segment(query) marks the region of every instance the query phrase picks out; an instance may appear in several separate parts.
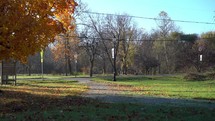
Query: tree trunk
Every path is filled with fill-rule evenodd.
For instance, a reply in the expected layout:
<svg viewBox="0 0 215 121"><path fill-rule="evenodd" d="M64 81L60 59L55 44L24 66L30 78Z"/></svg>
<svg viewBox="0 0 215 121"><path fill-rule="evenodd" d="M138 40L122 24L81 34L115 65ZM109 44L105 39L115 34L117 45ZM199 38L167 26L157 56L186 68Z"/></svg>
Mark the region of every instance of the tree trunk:
<svg viewBox="0 0 215 121"><path fill-rule="evenodd" d="M123 60L123 68L122 71L123 69L123 74L126 75L127 75L127 57L125 56Z"/></svg>
<svg viewBox="0 0 215 121"><path fill-rule="evenodd" d="M169 65L170 67L169 63L169 59L166 45L166 42L164 40L164 50L165 58L165 62L168 75L170 72Z"/></svg>
<svg viewBox="0 0 215 121"><path fill-rule="evenodd" d="M162 73L161 72L161 62L158 66L157 69L158 70L158 74ZM160 57L158 53L157 56L157 60L160 62Z"/></svg>
<svg viewBox="0 0 215 121"><path fill-rule="evenodd" d="M72 68L71 61L72 60L68 59L68 63L69 73L71 76L72 72Z"/></svg>
<svg viewBox="0 0 215 121"><path fill-rule="evenodd" d="M107 60L103 59L103 74L106 74L106 61Z"/></svg>
<svg viewBox="0 0 215 121"><path fill-rule="evenodd" d="M31 76L31 65L29 61L28 66L28 76Z"/></svg>
<svg viewBox="0 0 215 121"><path fill-rule="evenodd" d="M93 75L93 69L94 63L94 59L91 59L90 62L90 77L94 76Z"/></svg>
<svg viewBox="0 0 215 121"><path fill-rule="evenodd" d="M91 61L90 64L90 77L93 77L93 61Z"/></svg>
<svg viewBox="0 0 215 121"><path fill-rule="evenodd" d="M68 64L67 57L66 59L65 70L66 76L68 76L67 68Z"/></svg>

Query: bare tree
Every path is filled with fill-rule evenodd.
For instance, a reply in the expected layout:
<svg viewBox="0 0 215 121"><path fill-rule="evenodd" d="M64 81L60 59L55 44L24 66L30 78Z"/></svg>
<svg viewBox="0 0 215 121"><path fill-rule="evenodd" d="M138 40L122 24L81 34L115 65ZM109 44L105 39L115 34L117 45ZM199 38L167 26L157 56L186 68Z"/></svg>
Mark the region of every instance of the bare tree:
<svg viewBox="0 0 215 121"><path fill-rule="evenodd" d="M177 29L174 23L165 11L161 11L159 14L157 21L159 37L157 39L154 44L156 46L154 46L156 50L157 55L157 59L161 62L161 66L163 67L163 72L166 73L171 73L172 70L175 70L170 68L173 67L173 66L170 59L171 57L169 56L174 55L173 50L171 50L171 48L173 40L171 40L170 33L171 33L178 30Z"/></svg>
<svg viewBox="0 0 215 121"><path fill-rule="evenodd" d="M131 18L127 15L117 15L119 16L109 15L104 16L98 15L87 15L89 16L89 20L87 26L92 29L92 31L96 34L94 35L100 39L99 43L100 47L103 53L106 53L108 59L113 69L114 74L114 78L113 80L115 81L119 70L118 66L121 65L121 69L123 73L123 74L127 74L128 63L128 59L130 48L132 41L135 37L134 35L136 27L132 22ZM101 56L99 57L103 57L105 56Z"/></svg>
<svg viewBox="0 0 215 121"><path fill-rule="evenodd" d="M92 31L89 31L93 28L85 27L86 28L82 29L86 31L82 31L81 36L81 48L82 46L85 50L89 58L90 66L90 77L94 76L93 75L93 71L94 63L96 55L98 55L98 50L99 46L98 48L99 43L98 39L95 37Z"/></svg>
<svg viewBox="0 0 215 121"><path fill-rule="evenodd" d="M112 80L116 81L117 70L116 66L116 62L118 53L119 43L121 38L120 38L119 34L122 34L118 32L119 31L115 29L115 24L116 26L113 16L106 16L105 18L102 16L97 15L96 17L91 17L93 16L89 15L90 20L89 22L91 26L96 34L100 39L100 42L103 49L104 54L105 52L113 68L114 72L114 79ZM111 49L111 48L115 48L113 50L114 52L112 56ZM112 57L113 55L113 59Z"/></svg>

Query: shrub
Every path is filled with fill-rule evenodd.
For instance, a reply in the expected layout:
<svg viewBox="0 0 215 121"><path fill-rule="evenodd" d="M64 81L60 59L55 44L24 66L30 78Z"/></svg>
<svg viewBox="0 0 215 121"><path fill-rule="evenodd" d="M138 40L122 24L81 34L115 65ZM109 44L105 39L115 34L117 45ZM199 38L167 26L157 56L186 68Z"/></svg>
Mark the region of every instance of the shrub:
<svg viewBox="0 0 215 121"><path fill-rule="evenodd" d="M184 79L188 80L189 81L202 81L206 80L206 76L201 74L194 73L190 73L186 75L185 75Z"/></svg>
<svg viewBox="0 0 215 121"><path fill-rule="evenodd" d="M208 79L210 79L215 80L215 72L211 72L213 73L209 73L206 75Z"/></svg>

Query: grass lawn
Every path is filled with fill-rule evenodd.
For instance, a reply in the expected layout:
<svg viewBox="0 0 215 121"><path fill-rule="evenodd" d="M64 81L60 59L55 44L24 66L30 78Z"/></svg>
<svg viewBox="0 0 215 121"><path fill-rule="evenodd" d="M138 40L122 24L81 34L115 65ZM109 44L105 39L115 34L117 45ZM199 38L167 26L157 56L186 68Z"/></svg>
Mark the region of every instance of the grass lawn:
<svg viewBox="0 0 215 121"><path fill-rule="evenodd" d="M190 106L186 107L182 105L163 105L141 104L119 103L104 103L94 99L85 98L78 96L82 93L87 90L87 85L81 85L74 81L69 81L61 77L50 78L43 81L36 79L26 78L18 81L16 86L0 86L0 121L9 121L13 120L24 121L22 120L31 121L35 121L46 120L51 121L55 120L64 121L104 121L102 120L113 121L117 120L126 121L132 120L147 121L166 121L170 120L179 121L215 121L215 109L208 107L194 107Z"/></svg>
<svg viewBox="0 0 215 121"><path fill-rule="evenodd" d="M86 85L83 85L79 84L75 81L60 79L60 76L51 78L51 77L45 79L47 80L42 80L34 77L34 76L30 78L28 75L28 77L22 78L18 77L17 84L17 86L9 85L4 85L0 86L0 114L15 112L24 111L33 109L43 109L57 106L57 104L62 102L60 101L66 97L73 96L77 96L84 92L88 89Z"/></svg>
<svg viewBox="0 0 215 121"><path fill-rule="evenodd" d="M182 76L147 76L139 76L133 77L135 76L129 76L117 77L117 81L115 82L112 81L112 77L108 76L106 77L94 78L95 81L111 84L111 85L120 90L126 90L122 93L128 95L140 95L153 96L164 97L185 98L200 99L215 100L215 80L199 81L188 81L184 80Z"/></svg>
<svg viewBox="0 0 215 121"><path fill-rule="evenodd" d="M130 120L139 121L195 121L214 121L215 119L214 114L215 116L215 109L198 108L192 107L181 107L177 106L159 105L145 105L131 104L113 103L115 104L109 103L102 103L98 101L89 99L85 99L76 97L72 97L69 102L54 108L54 107L48 109L42 110L30 110L23 112L18 112L11 114L3 115L0 120L22 120L31 121L46 120L50 121L54 120L63 121L116 121L132 121Z"/></svg>
<svg viewBox="0 0 215 121"><path fill-rule="evenodd" d="M70 75L66 76L60 75L44 74L43 77L44 79L48 79L52 80L57 79L64 79L78 77L89 77L89 75L82 75L84 74L80 75L82 74L76 75ZM18 73L17 78L22 80L25 79L42 79L42 75L40 74L31 74L31 76L20 74L19 75Z"/></svg>

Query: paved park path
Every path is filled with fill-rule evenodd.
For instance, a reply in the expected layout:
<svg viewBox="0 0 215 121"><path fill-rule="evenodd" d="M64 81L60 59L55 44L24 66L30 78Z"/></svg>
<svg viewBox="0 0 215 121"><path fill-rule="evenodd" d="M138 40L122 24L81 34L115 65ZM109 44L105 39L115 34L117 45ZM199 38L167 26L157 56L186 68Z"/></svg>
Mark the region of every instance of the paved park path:
<svg viewBox="0 0 215 121"><path fill-rule="evenodd" d="M91 80L90 78L73 78L73 80L76 80L80 82L78 83L86 84L89 88L89 90L85 93L81 95L84 97L88 97L100 100L105 102L118 103L116 102L123 103L130 103L149 104L170 104L177 105L194 106L206 107L215 108L215 102L213 101L198 100L190 99L183 99L165 98L156 97L142 96L131 96L121 94L126 90L120 90L120 88L115 88L110 85L102 83L100 83L92 81Z"/></svg>

